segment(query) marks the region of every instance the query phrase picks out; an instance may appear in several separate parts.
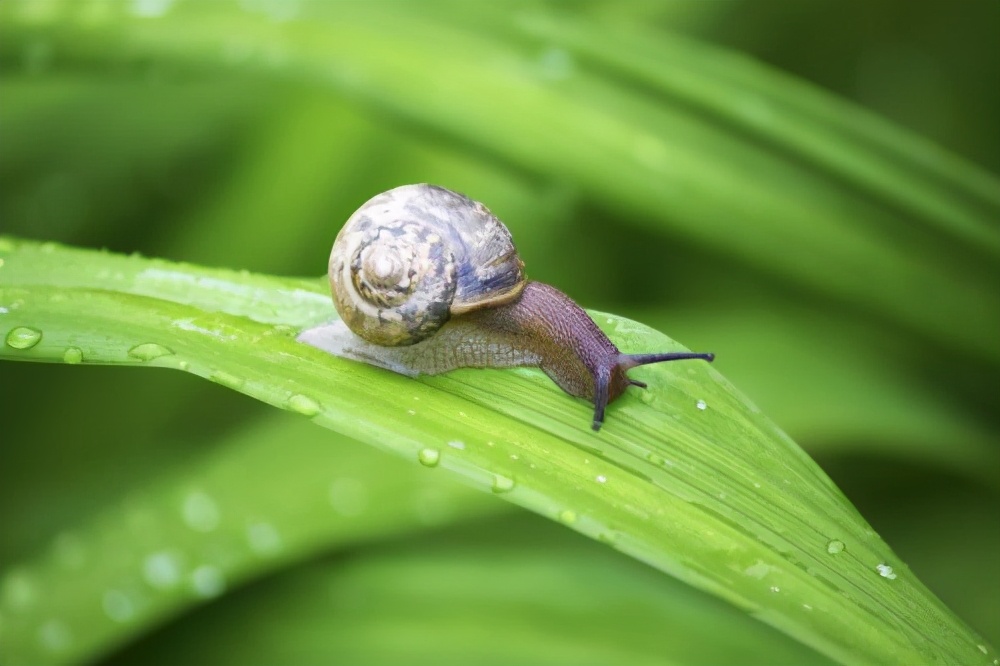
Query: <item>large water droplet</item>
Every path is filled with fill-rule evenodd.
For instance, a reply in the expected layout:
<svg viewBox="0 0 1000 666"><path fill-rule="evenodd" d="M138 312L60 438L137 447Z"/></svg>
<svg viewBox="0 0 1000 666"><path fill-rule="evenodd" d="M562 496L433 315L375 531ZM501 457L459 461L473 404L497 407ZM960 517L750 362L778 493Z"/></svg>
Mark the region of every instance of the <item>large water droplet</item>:
<svg viewBox="0 0 1000 666"><path fill-rule="evenodd" d="M193 530L206 533L215 530L218 526L221 518L218 506L212 497L202 491L195 491L188 494L184 499L182 506L182 516L185 523Z"/></svg>
<svg viewBox="0 0 1000 666"><path fill-rule="evenodd" d="M181 565L176 555L166 551L159 551L146 557L143 564L143 575L148 584L157 589L168 589L177 585L181 577Z"/></svg>
<svg viewBox="0 0 1000 666"><path fill-rule="evenodd" d="M876 568L880 576L890 580L893 580L897 578L897 574L894 573L892 567L883 563L881 563L876 566Z"/></svg>
<svg viewBox="0 0 1000 666"><path fill-rule="evenodd" d="M83 354L82 350L76 347L68 347L63 354L63 361L68 364L78 364L82 362L83 358Z"/></svg>
<svg viewBox="0 0 1000 666"><path fill-rule="evenodd" d="M423 465L427 467L436 467L440 461L440 453L437 449L431 448L424 448L419 451L418 456L418 461Z"/></svg>
<svg viewBox="0 0 1000 666"><path fill-rule="evenodd" d="M69 629L64 622L54 619L47 621L40 626L38 632L38 638L41 645L51 652L62 652L69 648L72 642L72 636Z"/></svg>
<svg viewBox="0 0 1000 666"><path fill-rule="evenodd" d="M696 404L697 409L701 410L705 410L707 407L706 401L702 400L698 400Z"/></svg>
<svg viewBox="0 0 1000 666"><path fill-rule="evenodd" d="M491 489L493 493L501 494L512 491L515 486L515 481L508 477L501 475L495 475L493 480Z"/></svg>
<svg viewBox="0 0 1000 666"><path fill-rule="evenodd" d="M368 506L368 490L366 485L356 478L342 477L334 480L331 484L329 490L329 501L335 512L346 517L354 517L362 514Z"/></svg>
<svg viewBox="0 0 1000 666"><path fill-rule="evenodd" d="M102 606L104 611L112 621L123 623L132 620L136 614L136 606L132 599L125 593L119 590L112 589L105 592L102 599Z"/></svg>
<svg viewBox="0 0 1000 666"><path fill-rule="evenodd" d="M191 575L191 587L195 594L202 598L212 598L217 596L223 592L226 585L224 576L221 570L217 567L210 565L202 565L195 568Z"/></svg>
<svg viewBox="0 0 1000 666"><path fill-rule="evenodd" d="M155 343L143 343L130 348L127 354L131 357L141 361L149 361L164 356L171 355L173 352L168 348L162 345Z"/></svg>
<svg viewBox="0 0 1000 666"><path fill-rule="evenodd" d="M38 344L42 337L42 332L33 328L25 327L17 327L8 332L6 339L6 344L13 349L24 350L29 349Z"/></svg>
<svg viewBox="0 0 1000 666"><path fill-rule="evenodd" d="M845 549L845 543L839 540L832 540L827 543L827 552L830 554L837 554L841 552Z"/></svg>
<svg viewBox="0 0 1000 666"><path fill-rule="evenodd" d="M282 548L282 539L275 527L268 523L264 522L257 522L247 525L247 536L249 544L252 550L260 555L269 556L278 553Z"/></svg>
<svg viewBox="0 0 1000 666"><path fill-rule="evenodd" d="M459 440L453 440L446 443L451 448L458 450L465 450L465 443Z"/></svg>
<svg viewBox="0 0 1000 666"><path fill-rule="evenodd" d="M287 405L290 410L305 416L310 417L314 416L320 413L321 409L319 404L310 397L300 394L294 394L287 400Z"/></svg>

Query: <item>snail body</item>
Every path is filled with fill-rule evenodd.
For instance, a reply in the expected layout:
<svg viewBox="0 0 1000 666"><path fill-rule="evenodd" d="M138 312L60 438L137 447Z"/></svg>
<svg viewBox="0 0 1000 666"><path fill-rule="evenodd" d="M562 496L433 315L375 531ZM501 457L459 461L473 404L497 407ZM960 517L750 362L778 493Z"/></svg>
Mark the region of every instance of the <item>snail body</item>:
<svg viewBox="0 0 1000 666"><path fill-rule="evenodd" d="M438 374L462 367L498 367L533 366L541 368L564 392L594 402L593 430L600 430L606 406L625 392L629 385L645 388L645 384L629 378L626 371L638 365L680 359L713 360L713 355L687 352L642 355L622 354L579 305L555 287L527 279L508 230L484 205L438 186L421 184L401 186L372 198L353 214L336 239L330 256L329 274L334 303L342 320L304 331L298 340L340 356L355 359L408 375Z"/></svg>

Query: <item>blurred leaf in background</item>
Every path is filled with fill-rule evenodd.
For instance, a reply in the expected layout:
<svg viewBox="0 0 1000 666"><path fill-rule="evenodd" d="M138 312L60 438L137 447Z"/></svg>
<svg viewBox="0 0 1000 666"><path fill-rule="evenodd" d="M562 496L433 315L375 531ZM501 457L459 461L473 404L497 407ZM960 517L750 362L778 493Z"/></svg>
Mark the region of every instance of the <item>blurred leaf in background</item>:
<svg viewBox="0 0 1000 666"><path fill-rule="evenodd" d="M974 2L952 12L920 4L732 2L221 2L27 0L0 4L0 233L273 274L319 276L341 221L372 194L408 182L436 182L485 202L510 226L531 277L557 285L582 304L638 319L688 344L717 352L717 366L817 459L878 532L945 603L994 644L1000 642L1000 514L1000 391L1000 183L1000 60L994 55L1000 5ZM427 489L403 467L383 489L388 524L361 535L335 532L317 506L298 506L305 563L288 560L267 580L236 591L203 572L199 587L212 602L108 658L113 663L181 662L206 649L206 664L349 655L348 661L398 661L423 644L422 660L489 663L469 648L486 620L527 648L485 641L502 663L721 663L825 663L820 656L726 606L531 518L458 489ZM238 464L257 450L256 470L266 471L274 442L295 442L295 455L353 456L352 442L275 418L267 408L217 386L168 372L0 364L0 569L54 552L73 561L75 528L99 523L149 489L222 473L245 496ZM1 598L8 607L26 599L16 576L7 575ZM367 482L384 476L377 456L349 476ZM277 479L271 503L298 490L304 479ZM350 507L358 485L329 490L323 474L314 481ZM393 506L431 505L402 521ZM114 597L95 613L125 612ZM248 628L261 639L250 652L243 642ZM58 626L40 637L59 645ZM683 625L669 641L654 633Z"/></svg>

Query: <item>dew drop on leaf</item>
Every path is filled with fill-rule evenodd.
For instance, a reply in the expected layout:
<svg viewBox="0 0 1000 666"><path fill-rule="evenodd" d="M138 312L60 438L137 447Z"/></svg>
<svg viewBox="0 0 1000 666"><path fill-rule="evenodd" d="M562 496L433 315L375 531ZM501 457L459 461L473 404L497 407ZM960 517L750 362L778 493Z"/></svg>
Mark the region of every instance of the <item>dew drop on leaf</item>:
<svg viewBox="0 0 1000 666"><path fill-rule="evenodd" d="M74 365L82 362L83 358L82 350L76 347L68 347L63 354L63 360L65 363Z"/></svg>
<svg viewBox="0 0 1000 666"><path fill-rule="evenodd" d="M897 574L894 573L892 567L886 564L881 563L876 566L876 568L880 576L890 580L893 580L897 578Z"/></svg>
<svg viewBox="0 0 1000 666"><path fill-rule="evenodd" d="M515 486L514 480L508 477L500 475L495 475L493 480L491 489L493 493L500 494L510 492Z"/></svg>
<svg viewBox="0 0 1000 666"><path fill-rule="evenodd" d="M130 348L127 354L131 357L141 361L149 361L164 356L171 355L173 352L168 348L162 345L155 343L144 343Z"/></svg>
<svg viewBox="0 0 1000 666"><path fill-rule="evenodd" d="M290 397L287 402L288 408L292 411L308 417L314 416L320 413L321 409L319 404L310 397L300 394L295 394Z"/></svg>
<svg viewBox="0 0 1000 666"><path fill-rule="evenodd" d="M839 540L832 540L827 543L827 552L830 554L837 554L841 552L845 549L845 543Z"/></svg>
<svg viewBox="0 0 1000 666"><path fill-rule="evenodd" d="M218 384L237 390L241 388L244 382L243 378L224 371L215 371L208 376L210 380Z"/></svg>
<svg viewBox="0 0 1000 666"><path fill-rule="evenodd" d="M6 337L6 344L13 349L24 350L29 349L38 344L42 337L42 332L36 329L25 327L16 327L10 331Z"/></svg>
<svg viewBox="0 0 1000 666"><path fill-rule="evenodd" d="M418 454L418 461L423 465L427 467L436 467L440 460L440 453L437 449L431 448L423 448Z"/></svg>
<svg viewBox="0 0 1000 666"><path fill-rule="evenodd" d="M577 515L575 511L567 509L559 513L558 518L559 521L565 524L570 525L576 522L577 518Z"/></svg>

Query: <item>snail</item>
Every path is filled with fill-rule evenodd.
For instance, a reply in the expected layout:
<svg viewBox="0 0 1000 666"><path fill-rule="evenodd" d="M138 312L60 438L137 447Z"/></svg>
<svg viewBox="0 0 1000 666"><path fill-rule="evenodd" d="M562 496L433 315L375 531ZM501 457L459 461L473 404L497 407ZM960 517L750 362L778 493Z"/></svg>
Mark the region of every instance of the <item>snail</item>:
<svg viewBox="0 0 1000 666"><path fill-rule="evenodd" d="M335 239L329 262L329 277L334 304L341 320L304 330L297 339L335 355L361 361L407 375L437 374L464 367L538 366L566 393L594 403L593 430L600 430L607 405L633 386L645 389L647 385L628 376L628 370L646 364L685 359L714 360L714 354L684 352L644 354L622 354L580 306L556 288L527 278L507 227L482 204L445 188L426 184L400 186L371 198L352 215Z"/></svg>

